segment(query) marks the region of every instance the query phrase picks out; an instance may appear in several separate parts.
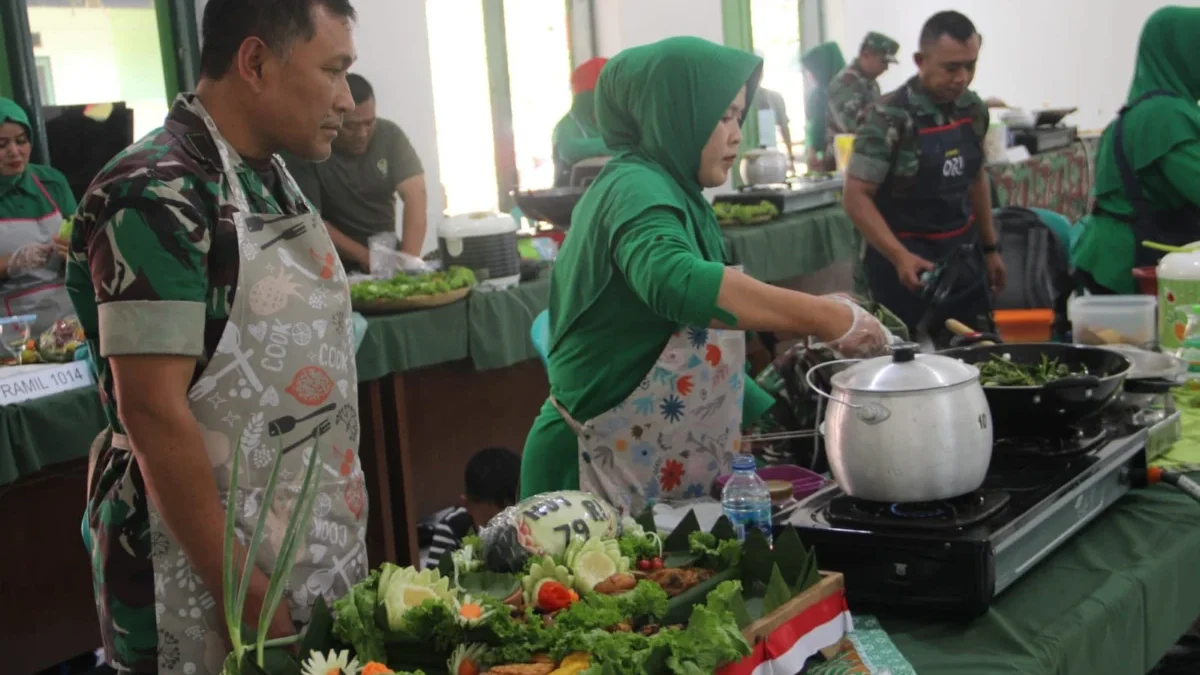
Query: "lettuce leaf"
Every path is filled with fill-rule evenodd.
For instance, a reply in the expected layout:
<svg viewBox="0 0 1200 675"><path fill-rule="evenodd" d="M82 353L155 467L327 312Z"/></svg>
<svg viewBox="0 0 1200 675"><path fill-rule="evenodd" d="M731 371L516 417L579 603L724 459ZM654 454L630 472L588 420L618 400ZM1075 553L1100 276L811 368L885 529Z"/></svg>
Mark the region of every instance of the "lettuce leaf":
<svg viewBox="0 0 1200 675"><path fill-rule="evenodd" d="M375 609L378 597L379 571L375 570L363 581L351 587L348 593L333 604L336 615L333 630L335 635L341 640L353 646L356 654L362 662L386 660L383 631L378 628L375 622Z"/></svg>

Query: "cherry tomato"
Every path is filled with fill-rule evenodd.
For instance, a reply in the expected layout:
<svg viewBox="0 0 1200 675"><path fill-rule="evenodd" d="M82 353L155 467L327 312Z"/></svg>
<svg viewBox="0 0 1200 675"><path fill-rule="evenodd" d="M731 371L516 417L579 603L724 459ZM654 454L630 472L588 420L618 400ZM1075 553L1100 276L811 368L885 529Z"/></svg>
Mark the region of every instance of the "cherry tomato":
<svg viewBox="0 0 1200 675"><path fill-rule="evenodd" d="M664 564L662 558L656 557L651 562L651 568L654 570L658 570L662 569Z"/></svg>
<svg viewBox="0 0 1200 675"><path fill-rule="evenodd" d="M647 559L643 559L638 561L638 569L642 571L648 571L651 569L652 565L651 561Z"/></svg>

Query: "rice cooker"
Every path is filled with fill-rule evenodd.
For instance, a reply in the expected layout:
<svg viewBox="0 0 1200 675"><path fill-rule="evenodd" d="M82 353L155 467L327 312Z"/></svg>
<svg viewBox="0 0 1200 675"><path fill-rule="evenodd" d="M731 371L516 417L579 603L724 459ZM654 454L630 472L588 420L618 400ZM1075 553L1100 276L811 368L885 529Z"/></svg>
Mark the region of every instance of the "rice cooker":
<svg viewBox="0 0 1200 675"><path fill-rule="evenodd" d="M439 227L439 246L443 267L456 265L466 267L475 272L480 289L503 289L517 285L520 279L520 258L517 239L518 223L509 215L490 213L477 213L447 218Z"/></svg>

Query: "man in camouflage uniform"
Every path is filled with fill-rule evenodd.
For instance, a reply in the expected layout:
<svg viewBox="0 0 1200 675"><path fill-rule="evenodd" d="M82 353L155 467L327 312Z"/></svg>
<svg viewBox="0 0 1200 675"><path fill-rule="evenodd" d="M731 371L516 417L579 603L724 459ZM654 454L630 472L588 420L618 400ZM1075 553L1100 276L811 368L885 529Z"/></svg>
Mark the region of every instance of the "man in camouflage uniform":
<svg viewBox="0 0 1200 675"><path fill-rule="evenodd" d="M880 88L877 80L895 61L900 44L888 36L875 32L870 32L865 37L858 56L835 76L828 86L827 105L826 156L834 157L834 140L837 134L856 134L862 112L880 97Z"/></svg>
<svg viewBox="0 0 1200 675"><path fill-rule="evenodd" d="M364 574L365 496L357 456L356 384L346 281L325 229L275 153L283 150L312 161L327 157L344 113L354 108L345 74L355 58L351 32L354 11L347 0L208 0L204 13L201 77L196 93L179 96L162 127L116 156L98 175L81 203L70 242L67 287L89 342L110 427L92 446L85 527L104 648L110 664L122 673L218 674L227 651L222 606L223 536L226 506L235 510L239 534L252 532L261 511L266 510L266 533L248 586L246 624L258 624L284 525L296 509L303 464L316 458L324 467L314 499L327 530L339 532L337 544L319 541L325 562L318 567L301 546L284 601L261 628L272 637L293 634L306 621L316 595L338 595ZM264 505L261 490L277 456L282 455L279 494ZM243 452L238 491L231 494L231 455ZM315 574L333 565L335 581Z"/></svg>
<svg viewBox="0 0 1200 675"><path fill-rule="evenodd" d="M971 21L960 13L948 11L935 14L923 27L917 56L918 75L868 108L858 131L845 182L843 206L868 244L862 262L872 298L894 312L914 335L929 306L921 294L924 273L957 256L971 264L971 271L958 277L953 293L928 324L934 343L944 345L950 337L943 326L945 318L955 318L980 330L992 330L991 292L1002 290L1007 277L993 226L988 178L983 166L982 144L990 121L985 102L970 89L982 40Z"/></svg>

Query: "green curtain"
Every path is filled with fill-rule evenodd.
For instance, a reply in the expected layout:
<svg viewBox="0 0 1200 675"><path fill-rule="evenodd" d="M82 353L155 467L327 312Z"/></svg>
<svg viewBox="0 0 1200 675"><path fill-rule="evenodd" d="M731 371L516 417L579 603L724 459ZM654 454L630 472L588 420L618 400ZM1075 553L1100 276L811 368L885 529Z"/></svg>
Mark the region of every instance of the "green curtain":
<svg viewBox="0 0 1200 675"><path fill-rule="evenodd" d="M7 46L3 30L3 23L0 19L0 96L11 97L13 93L11 78L10 67L7 50Z"/></svg>

